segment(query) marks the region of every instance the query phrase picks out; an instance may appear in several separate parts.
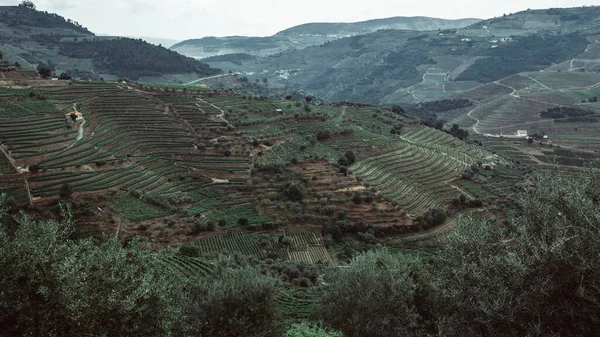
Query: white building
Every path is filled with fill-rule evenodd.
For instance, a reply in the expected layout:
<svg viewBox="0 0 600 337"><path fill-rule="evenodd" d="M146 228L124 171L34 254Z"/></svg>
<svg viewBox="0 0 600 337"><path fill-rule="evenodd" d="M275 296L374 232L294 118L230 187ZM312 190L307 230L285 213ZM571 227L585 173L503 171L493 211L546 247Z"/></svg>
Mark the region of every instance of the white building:
<svg viewBox="0 0 600 337"><path fill-rule="evenodd" d="M516 136L519 137L527 138L528 136L528 131L526 130L517 130Z"/></svg>

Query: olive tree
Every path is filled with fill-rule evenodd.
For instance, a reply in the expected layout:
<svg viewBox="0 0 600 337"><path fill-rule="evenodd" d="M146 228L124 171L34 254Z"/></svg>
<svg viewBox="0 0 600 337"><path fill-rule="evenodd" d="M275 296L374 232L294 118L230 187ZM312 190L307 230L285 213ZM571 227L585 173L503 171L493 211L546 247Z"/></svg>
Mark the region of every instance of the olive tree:
<svg viewBox="0 0 600 337"><path fill-rule="evenodd" d="M98 248L91 240L75 241L70 239L73 229L73 222L69 208L63 206L61 220L36 220L24 215L17 217L18 227L14 233L8 233L4 228L0 228L0 315L1 336L131 336L135 335L152 336L165 336L171 334L180 334L183 328L178 307L182 291L175 274L166 272L155 256L136 247L124 248L114 239L108 239Z"/></svg>
<svg viewBox="0 0 600 337"><path fill-rule="evenodd" d="M241 269L225 269L213 278L203 280L191 287L187 316L194 333L203 336L243 337L248 336L280 336L278 326L278 314L276 300L278 280L261 274L256 268L243 268Z"/></svg>
<svg viewBox="0 0 600 337"><path fill-rule="evenodd" d="M411 275L411 271L415 260L407 256L397 256L384 251L370 251L357 256L346 266L342 266L327 276L325 280L327 284L319 302L319 315L328 325L342 332L348 337L369 336L408 336L417 334L417 324L419 317L413 303L416 285Z"/></svg>
<svg viewBox="0 0 600 337"><path fill-rule="evenodd" d="M593 174L573 178L557 172L536 175L535 185L519 197L519 209L503 223L482 220L464 219L458 222L453 231L442 240L442 244L429 269L431 305L438 322L439 334L448 336L517 335L594 335L600 328L600 256L597 251L600 244L600 227L599 190Z"/></svg>

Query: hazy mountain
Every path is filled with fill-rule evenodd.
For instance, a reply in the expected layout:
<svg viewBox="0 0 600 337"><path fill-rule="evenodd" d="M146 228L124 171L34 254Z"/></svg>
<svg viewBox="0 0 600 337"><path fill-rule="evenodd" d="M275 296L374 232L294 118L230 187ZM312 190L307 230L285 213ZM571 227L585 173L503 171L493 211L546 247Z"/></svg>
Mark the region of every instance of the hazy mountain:
<svg viewBox="0 0 600 337"><path fill-rule="evenodd" d="M186 40L172 46L171 49L190 57L203 58L219 55L241 53L246 53L259 56L267 56L290 49L300 49L321 44L341 38L364 34L372 33L382 29L412 30L421 31L457 28L461 28L480 21L480 19L469 19L449 20L425 17L394 17L392 18L380 19L354 23L309 23L287 29L269 37L246 37L242 36L222 37L207 37L199 39Z"/></svg>
<svg viewBox="0 0 600 337"><path fill-rule="evenodd" d="M446 98L476 87L484 83L492 82L520 72L544 70L578 57L586 51L587 55L581 59L596 60L600 51L596 42L600 33L600 7L585 7L566 9L530 10L476 23L466 28L424 32L396 30L380 30L374 33L354 36L299 50L290 50L267 57L223 57L207 59L206 63L228 70L252 73L261 78L266 77L270 82L289 85L328 100L348 100L378 104L413 103Z"/></svg>

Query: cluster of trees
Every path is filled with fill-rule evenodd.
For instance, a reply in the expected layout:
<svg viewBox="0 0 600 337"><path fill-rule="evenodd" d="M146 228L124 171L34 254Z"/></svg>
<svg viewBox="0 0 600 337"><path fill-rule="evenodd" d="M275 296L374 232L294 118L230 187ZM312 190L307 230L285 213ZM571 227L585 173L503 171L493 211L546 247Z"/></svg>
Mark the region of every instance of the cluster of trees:
<svg viewBox="0 0 600 337"><path fill-rule="evenodd" d="M90 40L79 42L64 42L60 44L60 53L65 56L77 58L91 58L95 67L101 72L111 73L134 80L138 79L142 76L156 76L164 74L185 73L195 73L201 76L209 76L221 73L220 69L212 68L204 63L159 46L152 45L140 39L118 38L107 40Z"/></svg>
<svg viewBox="0 0 600 337"><path fill-rule="evenodd" d="M252 55L244 53L235 53L233 54L219 55L206 58L203 59L203 62L208 62L206 63L214 62L212 63L219 62L230 62L236 65L242 66L244 60L245 61L256 59L256 57Z"/></svg>
<svg viewBox="0 0 600 337"><path fill-rule="evenodd" d="M428 111L437 113L450 111L463 108L472 106L474 102L469 99L465 99L459 98L461 99L448 99L419 103L420 107Z"/></svg>
<svg viewBox="0 0 600 337"><path fill-rule="evenodd" d="M356 256L342 268L327 268L320 282L314 272L307 274L292 265L279 267L272 262L222 263L215 275L201 280L183 279L160 263L158 254L142 249L136 241L123 248L112 238L98 247L89 240L71 240L73 220L65 207L59 220L40 221L24 216L17 217L17 231L0 230L0 325L5 336L103 335L118 336L317 336L508 336L593 336L600 328L600 257L597 250L600 243L600 180L592 172L575 177L557 172L545 172L536 176L536 184L518 197L518 208L503 222L460 217L452 231L441 237L438 249L430 254L396 254L384 250L370 251ZM303 323L286 326L277 305L277 294L282 288L276 276L305 275L322 289L313 314ZM361 240L369 241L370 233L364 230ZM265 264L259 268L249 267L255 264Z"/></svg>
<svg viewBox="0 0 600 337"><path fill-rule="evenodd" d="M540 113L540 116L544 118L552 118L557 119L569 117L589 116L594 114L594 112L577 108L571 107L554 107L546 110Z"/></svg>
<svg viewBox="0 0 600 337"><path fill-rule="evenodd" d="M595 122L598 120L594 112L586 110L570 107L554 107L540 113L540 116L544 118L551 118L555 119L555 122Z"/></svg>
<svg viewBox="0 0 600 337"><path fill-rule="evenodd" d="M49 28L56 28L69 29L79 33L88 34L93 35L90 31L77 22L65 18L57 14L39 11L35 10L35 4L30 1L23 1L18 7L12 7L13 10L4 10L2 14L2 21L9 26L23 26Z"/></svg>
<svg viewBox="0 0 600 337"><path fill-rule="evenodd" d="M350 150L349 150L345 152L344 156L338 159L338 164L341 166L349 166L355 163L356 161L356 156L354 152Z"/></svg>
<svg viewBox="0 0 600 337"><path fill-rule="evenodd" d="M461 140L466 140L469 134L469 133L467 130L461 129L459 125L454 123L449 131L446 131L453 136Z"/></svg>
<svg viewBox="0 0 600 337"><path fill-rule="evenodd" d="M515 41L509 44L505 44L496 48L490 49L483 54L489 58L479 59L456 78L457 81L477 81L483 83L491 82L521 72L538 70L551 65L560 63L575 57L584 51L587 47L589 43L585 37L572 34L574 35L552 36L548 35L544 36L534 35L526 37L520 37Z"/></svg>

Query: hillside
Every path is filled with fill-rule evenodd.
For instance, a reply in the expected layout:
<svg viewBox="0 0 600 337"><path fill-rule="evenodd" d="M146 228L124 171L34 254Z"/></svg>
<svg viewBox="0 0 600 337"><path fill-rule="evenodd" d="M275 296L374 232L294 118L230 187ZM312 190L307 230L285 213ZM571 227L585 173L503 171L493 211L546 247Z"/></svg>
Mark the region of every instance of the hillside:
<svg viewBox="0 0 600 337"><path fill-rule="evenodd" d="M451 20L423 17L396 17L352 23L310 23L290 28L269 37L246 37L242 36L228 37L208 37L183 41L170 48L189 57L202 58L220 55L245 53L255 56L266 56L292 49L301 49L311 46L320 45L324 43L346 37L371 33L384 29L409 30L420 31L444 29L462 28L480 21L479 19L469 19Z"/></svg>
<svg viewBox="0 0 600 337"><path fill-rule="evenodd" d="M154 46L141 40L110 37L98 37L76 22L58 15L40 11L22 6L0 6L0 40L5 59L11 63L17 62L25 70L33 70L40 64L47 64L57 76L64 72L74 77L115 79L121 77L127 77L137 80L143 77L147 80L160 79L164 81L186 81L190 78L214 75L219 73L220 69L212 69L204 63L188 58L162 47Z"/></svg>
<svg viewBox="0 0 600 337"><path fill-rule="evenodd" d="M42 206L56 201L66 183L78 200L101 195L109 198L89 201L109 214L115 222L103 223L95 212L85 215L85 233L118 230L125 237L136 234L153 237L164 231L170 233L156 243L166 246L194 241L206 235L252 232L258 230L320 231L324 226L335 226L337 216L344 216L350 225L371 227L379 240L422 231L442 223L427 219L427 214L439 208L451 214L470 207L483 207L494 213L512 192L527 170L493 154L475 143L462 141L445 132L423 125L417 121L390 111L362 105L301 103L287 100L270 101L191 87L184 89L98 82L57 83L38 87L30 81L31 89L2 89L3 96L0 141L8 159L1 186L16 204L31 202ZM484 175L504 183L499 185L460 178L484 164L497 167ZM74 121L64 113L81 111L83 119ZM218 228L205 231L209 223L221 223ZM177 225L165 229L163 223L172 221ZM462 204L453 204L464 194Z"/></svg>
<svg viewBox="0 0 600 337"><path fill-rule="evenodd" d="M589 60L593 65L598 58L595 47L600 24L598 7L528 11L480 22L466 28L427 32L388 30L346 38L299 50L290 50L267 57L256 57L232 62L225 60L208 60L208 64L228 70L265 75L270 82L289 85L326 100L345 100L390 105L398 103L402 104L443 99L523 71L539 71L575 59Z"/></svg>

